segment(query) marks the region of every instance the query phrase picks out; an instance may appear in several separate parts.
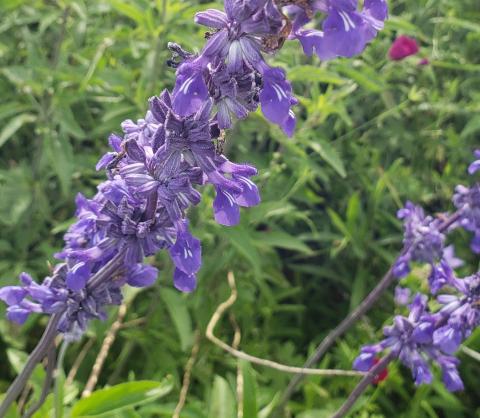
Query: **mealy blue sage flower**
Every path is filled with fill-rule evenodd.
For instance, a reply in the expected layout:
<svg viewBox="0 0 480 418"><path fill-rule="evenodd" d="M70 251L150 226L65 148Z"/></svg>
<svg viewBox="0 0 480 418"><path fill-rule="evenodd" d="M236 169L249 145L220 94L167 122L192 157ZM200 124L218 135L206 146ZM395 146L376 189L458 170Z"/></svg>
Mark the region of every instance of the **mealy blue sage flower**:
<svg viewBox="0 0 480 418"><path fill-rule="evenodd" d="M175 86L172 94L166 90L150 99L146 116L136 121L126 120L121 124L123 133L109 135L110 150L98 161L97 170L105 170L108 179L97 186L97 193L90 199L80 194L76 198L76 222L70 226L64 237L65 247L55 255L59 262L52 270L51 275L38 284L24 272L20 277L21 286L10 286L0 289L0 298L8 305L7 314L10 319L22 324L32 312L61 316L57 328L69 338L78 338L93 318L105 319L105 306L121 304L122 298L121 287L127 284L140 287L152 285L158 274L157 269L145 263L145 257L153 256L161 250L167 250L174 265L174 285L181 291L190 292L196 288L196 276L201 267L201 242L189 232L188 210L201 201L200 187L211 183L216 194L213 204L214 219L222 225L236 225L240 219L240 207L251 207L260 203L259 191L251 179L258 172L253 166L230 162L215 145L236 119L242 119L260 106L266 118L279 126L290 136L294 133L296 121L292 108L297 103L283 69L269 67L263 55L275 53L292 33L292 22L284 12L299 1L247 0L224 0L225 12L211 9L196 14L196 22L213 30L206 34L206 44L199 54L189 53L173 42L168 45L173 54L170 66L177 68ZM374 34L386 17L383 0L366 0L363 12L354 11L355 1L300 2L316 10L328 12L326 35L337 55L344 55L338 40L348 35L341 43L354 42L356 54ZM331 37L340 18L345 24L336 37Z"/></svg>
<svg viewBox="0 0 480 418"><path fill-rule="evenodd" d="M439 365L442 371L442 380L449 391L463 390L463 385L457 369L459 362L456 358L443 351L441 346L437 345L435 339L435 333L441 329L445 321L444 317L441 313L433 314L428 311L426 295L417 294L409 308L409 316L396 316L392 325L384 328L385 339L374 345L369 345L362 347L361 352L354 362L353 366L355 370L366 371L371 369L378 354L384 351L388 350L396 355L402 364L410 369L416 385L431 383L433 378L430 364L435 363Z"/></svg>

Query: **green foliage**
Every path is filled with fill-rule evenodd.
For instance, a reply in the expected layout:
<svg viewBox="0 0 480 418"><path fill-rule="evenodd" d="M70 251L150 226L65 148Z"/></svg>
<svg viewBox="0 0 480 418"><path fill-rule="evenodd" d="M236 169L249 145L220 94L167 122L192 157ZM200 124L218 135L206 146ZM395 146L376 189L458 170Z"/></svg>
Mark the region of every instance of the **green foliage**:
<svg viewBox="0 0 480 418"><path fill-rule="evenodd" d="M215 308L229 295L226 273L234 270L240 297L231 310L241 331L241 349L257 356L300 366L323 336L357 305L385 272L401 246L401 227L394 215L407 199L423 204L431 213L450 209L450 195L455 184L467 182L466 167L480 132L480 13L477 0L450 1L404 0L392 3L391 18L382 33L359 58L322 63L303 56L297 43L289 43L272 60L287 70L300 103L298 131L291 140L265 121L258 111L227 135L226 151L235 161L248 161L258 166L262 205L242 211L241 226L225 229L212 221L212 191L207 191L201 204L190 213L195 234L202 240L204 260L196 293L181 296L172 287L170 262L164 254L151 261L163 272L155 287L131 294L125 325L120 329L99 378L98 391L86 400L78 400L112 320L94 323L84 340L69 346L64 363L67 376L78 357L85 356L72 383L67 379L63 389L64 416L92 416L108 411L119 417L171 417L178 401L183 375L197 329L202 335ZM198 51L203 41L203 30L193 24L193 14L210 5L196 0L64 0L50 1L2 0L0 8L0 286L14 283L19 272L28 270L38 279L48 274L48 264L62 245L62 235L73 219L75 193L93 195L104 174L95 172L94 165L107 148L107 134L119 131L122 119L143 117L148 97L173 86L174 73L163 64L170 57L165 44L171 40ZM290 377L280 372L239 362L202 337L182 418L226 418L238 416L237 366L242 374L243 413L245 418L275 418L272 413ZM479 417L478 388L479 363L460 353L466 390L453 396L444 390L437 379L431 387L414 388L408 370L393 364L388 380L364 395L352 415L359 418L404 417ZM308 377L288 406L293 418L326 418L339 406L356 382L354 378ZM3 320L3 305L0 309L0 392L4 391L40 335L45 320L32 317L22 329ZM393 305L390 293L332 349L320 366L349 369L360 345L379 338L382 325L392 318ZM416 37L422 44L420 55L397 63L386 60L386 52L397 33ZM231 341L233 330L226 318L216 332L224 341ZM459 246L459 255L468 261L465 274L478 267L465 246ZM37 398L44 372L38 367L30 383ZM36 417L51 417L55 399L51 395ZM425 272L420 269L407 279L410 285L421 287ZM480 331L468 340L468 347L480 351ZM430 65L418 66L420 57L428 57ZM171 383L157 383L171 375Z"/></svg>

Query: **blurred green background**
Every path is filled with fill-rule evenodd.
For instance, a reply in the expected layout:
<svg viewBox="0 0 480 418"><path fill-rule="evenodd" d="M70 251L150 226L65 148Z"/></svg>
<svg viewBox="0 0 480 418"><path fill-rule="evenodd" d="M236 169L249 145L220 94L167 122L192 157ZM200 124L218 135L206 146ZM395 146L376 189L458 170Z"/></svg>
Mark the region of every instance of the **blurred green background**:
<svg viewBox="0 0 480 418"><path fill-rule="evenodd" d="M394 215L407 199L423 204L432 214L451 209L450 197L455 184L468 182L466 167L480 135L480 5L478 0L400 0L391 3L391 18L376 40L357 58L323 63L303 55L298 44L290 41L271 61L286 69L300 103L296 110L300 122L295 136L290 140L256 113L227 134L226 152L233 160L251 162L259 168L258 183L263 200L260 206L242 211L242 224L231 229L214 224L212 213L213 190L206 189L202 203L191 212L193 231L202 241L204 260L196 293L182 295L171 286L172 267L164 254L151 261L162 271L156 286L136 293L129 292L127 314L102 371L96 388L130 382L102 403L108 409L127 393L137 393L143 404L109 413L115 417L171 417L179 398L184 370L198 331L198 355L191 371L191 386L181 418L237 418L237 366L244 375L243 401L239 403L245 418L275 418L271 412L291 376L276 371L240 363L204 338L206 326L217 305L228 297L227 271L234 271L240 296L231 311L241 331L241 349L255 355L299 367L315 346L368 292L388 268L401 247L401 226ZM62 245L62 235L72 220L76 192L91 196L104 175L93 170L98 159L107 149L107 134L120 131L121 120L142 118L149 97L173 85L174 72L166 66L168 40L198 52L203 42L203 30L192 22L195 11L219 5L197 1L149 0L0 0L0 285L14 284L19 273L26 270L39 280L48 274L48 263ZM408 370L396 364L390 367L388 380L366 391L351 417L480 417L479 381L480 363L460 353L465 391L454 395L445 391L437 375L432 385L415 388ZM109 322L94 322L85 338L69 347L64 360L65 373L78 366L76 376L65 383L60 375L56 409L67 417L85 385L104 338L117 314L112 308ZM308 377L288 404L288 416L298 418L326 418L338 407L358 380L354 378ZM0 393L6 389L41 334L47 318L32 317L23 328L6 322L3 305L0 309ZM361 345L379 339L382 327L396 313L391 291L327 355L320 366L349 369ZM386 59L392 40L401 33L415 37L422 46L419 54L398 63ZM479 261L468 252L468 235L457 234L458 254L468 262L463 273L477 271ZM425 287L426 270L418 267L406 281L413 289ZM232 341L233 327L227 316L216 333L226 341ZM52 395L36 417L54 417ZM37 395L44 374L39 366L30 386ZM480 351L480 331L467 340L467 347ZM138 383L143 380L162 381L161 385ZM429 65L419 65L420 58L428 58Z"/></svg>

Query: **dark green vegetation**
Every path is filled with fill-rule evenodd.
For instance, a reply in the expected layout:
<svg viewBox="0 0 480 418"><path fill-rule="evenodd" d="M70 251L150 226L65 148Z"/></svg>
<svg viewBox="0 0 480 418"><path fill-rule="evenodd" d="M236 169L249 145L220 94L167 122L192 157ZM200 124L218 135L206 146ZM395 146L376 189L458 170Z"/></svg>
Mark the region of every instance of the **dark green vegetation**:
<svg viewBox="0 0 480 418"><path fill-rule="evenodd" d="M170 417L175 409L196 329L202 337L182 418L235 418L237 362L203 337L207 323L218 304L228 297L227 271L234 271L240 296L232 311L242 332L241 349L252 354L299 367L318 341L372 289L401 247L401 227L394 214L406 199L421 203L432 212L451 209L450 196L455 184L467 182L466 167L480 134L480 10L477 0L403 0L393 2L392 18L377 40L357 59L321 63L303 56L297 43L289 43L273 60L287 69L300 103L297 110L300 120L296 136L290 140L257 113L228 133L226 151L234 160L254 163L261 171L257 179L263 199L261 206L243 211L240 227L222 228L213 222L211 192L192 213L193 232L202 240L204 259L198 291L184 296L172 288L170 262L165 255L152 260L162 272L156 286L138 293L129 293L126 321L111 349L97 386L123 384L73 407L73 417L103 412L114 407L125 407L110 414L116 417ZM172 86L174 73L163 64L169 55L165 45L172 40L193 51L203 44L203 31L193 24L194 11L209 7L194 1L136 0L70 0L48 1L0 0L0 285L14 284L20 271L30 271L38 280L48 273L48 263L62 245L62 235L72 220L74 194L80 191L90 197L104 174L93 171L96 161L107 149L106 137L126 118L142 118L148 97ZM437 378L432 386L415 388L408 370L398 366L390 367L388 380L365 393L352 417L479 417L480 363L460 353L466 391L454 396L445 391ZM293 418L324 418L334 411L358 381L354 378L309 377L288 405ZM40 336L47 319L34 317L21 329L5 321L3 305L0 309L0 393L4 391ZM244 418L266 418L290 378L281 372L241 363L245 383ZM95 322L83 341L70 345L63 364L67 375L85 344L91 344L72 384L63 384L61 375L58 408L67 415L84 387L104 337L117 314L112 310L108 323ZM320 366L348 369L361 345L380 337L382 325L391 319L394 309L392 291L325 358ZM409 34L422 42L421 55L431 60L428 66L419 66L420 55L395 64L384 57L396 34ZM226 317L216 332L227 342L233 338L233 326ZM426 272L418 268L407 280L414 289L422 286ZM457 252L469 261L465 275L479 267L464 244ZM37 396L44 372L39 367L31 382ZM36 417L53 417L53 397ZM467 340L470 348L480 351L480 331ZM129 404L146 402L134 412ZM458 235L458 243L468 243L467 236Z"/></svg>

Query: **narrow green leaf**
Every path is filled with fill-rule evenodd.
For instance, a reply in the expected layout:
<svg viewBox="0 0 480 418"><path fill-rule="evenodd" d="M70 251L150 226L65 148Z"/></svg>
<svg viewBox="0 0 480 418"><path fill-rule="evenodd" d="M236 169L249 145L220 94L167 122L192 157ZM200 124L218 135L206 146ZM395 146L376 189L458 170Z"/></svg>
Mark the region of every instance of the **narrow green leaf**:
<svg viewBox="0 0 480 418"><path fill-rule="evenodd" d="M300 65L302 66L297 66L289 70L288 76L289 80L293 81L308 82L317 82L330 84L339 85L345 84L346 80L340 77L336 74L328 71L323 68L317 66L309 65Z"/></svg>
<svg viewBox="0 0 480 418"><path fill-rule="evenodd" d="M73 151L70 143L67 137L62 135L61 137L56 135L54 136L48 136L45 140L45 149L51 165L60 182L63 195L65 196L69 195L74 165Z"/></svg>
<svg viewBox="0 0 480 418"><path fill-rule="evenodd" d="M222 377L217 375L215 378L210 401L210 405L208 417L229 418L236 418L235 407L235 401L234 396L230 387L227 381Z"/></svg>
<svg viewBox="0 0 480 418"><path fill-rule="evenodd" d="M75 404L71 413L71 418L103 416L109 415L114 416L116 413L133 406L146 403L151 402L169 393L173 387L172 378L165 378L162 382L150 381L139 381L124 383L108 388L96 391L87 398L82 399Z"/></svg>
<svg viewBox="0 0 480 418"><path fill-rule="evenodd" d="M273 247L282 248L297 251L306 254L312 254L312 250L300 239L283 231L271 231L269 232L262 232L256 234L256 241L266 244Z"/></svg>
<svg viewBox="0 0 480 418"><path fill-rule="evenodd" d="M232 228L228 228L228 230L224 228L219 229L219 231L224 237L226 239L250 262L254 270L255 275L259 278L261 271L261 259L255 246L251 236L249 232L244 228L239 226Z"/></svg>
<svg viewBox="0 0 480 418"><path fill-rule="evenodd" d="M258 418L257 409L256 383L251 364L243 360L240 361L243 380L243 418Z"/></svg>
<svg viewBox="0 0 480 418"><path fill-rule="evenodd" d="M181 293L173 289L166 288L161 290L161 296L166 306L170 316L174 324L180 339L181 350L184 351L193 345L193 335L191 318L187 308L185 299Z"/></svg>
<svg viewBox="0 0 480 418"><path fill-rule="evenodd" d="M12 119L5 125L0 133L0 147L2 147L24 124L33 122L36 120L36 116L32 114L25 113L17 116Z"/></svg>
<svg viewBox="0 0 480 418"><path fill-rule="evenodd" d="M144 11L138 8L129 2L118 0L109 0L110 3L117 11L133 20L138 24L141 24L144 19Z"/></svg>
<svg viewBox="0 0 480 418"><path fill-rule="evenodd" d="M346 171L343 162L340 157L336 149L325 140L321 139L317 139L316 141L309 141L308 145L324 159L342 178L346 178Z"/></svg>

